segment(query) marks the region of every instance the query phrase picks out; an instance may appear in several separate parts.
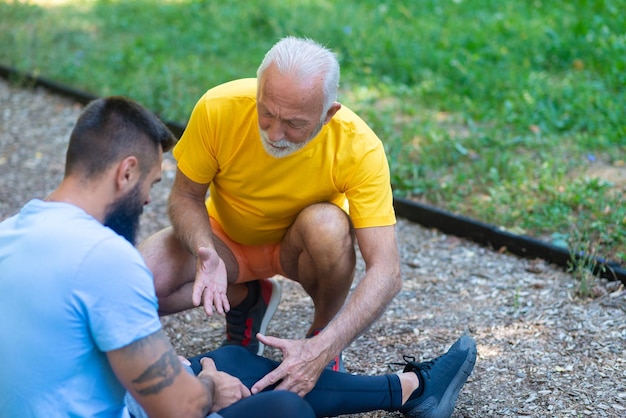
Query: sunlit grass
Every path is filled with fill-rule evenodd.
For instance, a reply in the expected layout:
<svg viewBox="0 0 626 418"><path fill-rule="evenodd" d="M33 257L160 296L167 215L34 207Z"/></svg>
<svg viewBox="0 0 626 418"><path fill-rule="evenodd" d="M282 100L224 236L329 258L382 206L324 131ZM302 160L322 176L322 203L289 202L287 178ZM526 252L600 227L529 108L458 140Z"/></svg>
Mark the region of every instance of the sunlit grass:
<svg viewBox="0 0 626 418"><path fill-rule="evenodd" d="M0 1L0 62L59 81L98 95L124 94L140 101L167 119L185 123L195 101L207 88L234 78L253 76L264 53L278 38L289 34L314 38L338 52L342 65L342 101L359 112L382 138L388 151L395 194L420 200L516 232L548 240L557 232L561 243L584 232L599 255L626 262L626 208L623 195L626 185L621 176L626 163L626 1L572 2L554 0L525 2L412 0L402 1L369 0L336 2L296 0L238 1L108 1Z"/></svg>

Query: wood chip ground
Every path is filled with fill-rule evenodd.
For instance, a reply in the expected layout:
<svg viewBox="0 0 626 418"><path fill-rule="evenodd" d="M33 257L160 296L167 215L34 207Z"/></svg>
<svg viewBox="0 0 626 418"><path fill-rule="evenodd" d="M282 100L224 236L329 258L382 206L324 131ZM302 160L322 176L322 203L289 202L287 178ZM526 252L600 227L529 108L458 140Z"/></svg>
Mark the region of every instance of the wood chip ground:
<svg viewBox="0 0 626 418"><path fill-rule="evenodd" d="M411 355L423 361L443 353L453 341L466 331L475 337L478 345L477 365L459 397L454 417L626 417L626 294L621 283L596 280L592 284L594 298L582 298L577 295L578 282L563 270L539 260L528 260L492 250L400 219L398 225L404 286L383 316L344 352L346 367L352 373L376 374L393 372L388 363L400 361L403 355ZM70 131L82 107L69 99L50 94L45 90L13 87L2 80L0 84L0 220L12 215L28 200L34 197L42 198L57 185L63 174L64 154ZM164 327L180 354L193 355L215 348L223 338L224 322L223 318L208 318L198 309L163 318ZM283 278L283 299L267 333L288 338L302 338L313 311L310 300L297 284ZM153 189L153 200L142 219L142 238L168 224L164 205L176 170L171 155L167 153L163 166L163 182ZM358 416L363 417L396 417L400 414L377 412ZM281 354L268 350L265 355L278 359Z"/></svg>

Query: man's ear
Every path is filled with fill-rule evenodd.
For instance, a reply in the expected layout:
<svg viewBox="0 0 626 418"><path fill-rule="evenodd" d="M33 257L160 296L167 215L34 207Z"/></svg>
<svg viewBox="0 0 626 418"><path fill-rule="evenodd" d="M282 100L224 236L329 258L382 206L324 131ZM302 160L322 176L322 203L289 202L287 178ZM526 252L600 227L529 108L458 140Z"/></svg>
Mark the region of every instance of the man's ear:
<svg viewBox="0 0 626 418"><path fill-rule="evenodd" d="M342 105L338 102L334 102L329 109L326 114L323 124L327 124L332 118L340 109Z"/></svg>
<svg viewBox="0 0 626 418"><path fill-rule="evenodd" d="M116 185L118 190L124 192L124 193L133 188L141 176L139 164L138 160L135 156L131 155L120 161L116 174Z"/></svg>

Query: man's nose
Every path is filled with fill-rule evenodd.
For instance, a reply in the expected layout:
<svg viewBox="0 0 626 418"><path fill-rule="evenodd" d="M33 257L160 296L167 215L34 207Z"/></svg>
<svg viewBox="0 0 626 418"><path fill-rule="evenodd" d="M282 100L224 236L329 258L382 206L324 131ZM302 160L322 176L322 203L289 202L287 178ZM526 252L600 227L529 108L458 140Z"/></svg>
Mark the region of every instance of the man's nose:
<svg viewBox="0 0 626 418"><path fill-rule="evenodd" d="M283 139L284 139L284 129L282 128L282 124L279 122L274 122L272 123L271 123L267 130L268 137L270 141L275 142L277 142Z"/></svg>

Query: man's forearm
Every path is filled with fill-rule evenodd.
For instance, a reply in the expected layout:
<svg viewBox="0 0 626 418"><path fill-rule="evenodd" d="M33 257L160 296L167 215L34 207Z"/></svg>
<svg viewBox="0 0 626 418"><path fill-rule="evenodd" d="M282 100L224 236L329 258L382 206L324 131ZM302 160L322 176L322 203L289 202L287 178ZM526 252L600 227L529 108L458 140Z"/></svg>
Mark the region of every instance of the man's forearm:
<svg viewBox="0 0 626 418"><path fill-rule="evenodd" d="M180 242L193 254L197 256L197 251L199 247L203 247L214 248L210 226L210 222L204 201L200 201L184 196L179 196L173 191L168 202L168 213L175 233Z"/></svg>
<svg viewBox="0 0 626 418"><path fill-rule="evenodd" d="M399 291L401 287L401 281L399 273L384 274L373 271L368 271L354 290L342 309L327 328L332 336L332 352L337 353L348 345L374 323L384 312L391 301Z"/></svg>
<svg viewBox="0 0 626 418"><path fill-rule="evenodd" d="M395 232L395 226L376 227L356 229L359 248L366 266L366 272L346 303L343 308L327 328L331 331L326 338L332 339L326 341L326 346L333 349L333 354L337 353L349 344L377 320L385 310L392 299L400 290L402 285L400 269L400 261Z"/></svg>

